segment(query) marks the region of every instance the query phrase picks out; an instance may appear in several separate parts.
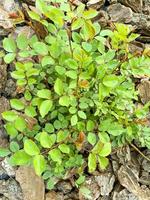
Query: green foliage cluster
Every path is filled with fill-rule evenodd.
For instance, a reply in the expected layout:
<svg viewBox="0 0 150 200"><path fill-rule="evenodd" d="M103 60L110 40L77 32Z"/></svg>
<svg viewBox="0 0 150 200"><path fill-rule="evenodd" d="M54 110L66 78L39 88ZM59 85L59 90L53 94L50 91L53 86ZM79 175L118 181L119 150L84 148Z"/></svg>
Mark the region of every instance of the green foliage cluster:
<svg viewBox="0 0 150 200"><path fill-rule="evenodd" d="M17 81L18 90L23 94L18 94L18 98L10 100L12 110L6 111L2 114L3 118L6 122L5 127L11 140L9 149L1 149L1 156L9 156L9 162L13 165L32 165L38 175L41 175L47 182L47 187L52 190L57 178L66 178L71 170L74 169L74 173L78 178L75 185L81 185L84 181L84 170L87 166L90 173L94 172L98 166L102 169L106 168L109 162L108 158L113 148L127 143L131 143L134 139L140 141L141 145L150 148L150 129L146 124L142 124L142 120L145 119L149 110L149 103L141 108L137 108L138 96L135 86L134 78L143 77L150 77L150 59L147 55L135 56L129 52L129 43L136 39L139 35L132 33L131 27L120 24L115 24L115 31L101 30L99 23L90 21L99 14L93 9L86 10L83 4L76 8L65 1L59 1L47 5L43 0L36 0L36 6L39 12L29 11L29 16L33 19L43 24L48 29L48 34L45 39L41 41L34 34L29 40L25 35L21 34L17 37L16 41L10 37L3 39L3 47L6 52L4 59L5 63L14 63L15 69L11 74L13 78Z"/></svg>

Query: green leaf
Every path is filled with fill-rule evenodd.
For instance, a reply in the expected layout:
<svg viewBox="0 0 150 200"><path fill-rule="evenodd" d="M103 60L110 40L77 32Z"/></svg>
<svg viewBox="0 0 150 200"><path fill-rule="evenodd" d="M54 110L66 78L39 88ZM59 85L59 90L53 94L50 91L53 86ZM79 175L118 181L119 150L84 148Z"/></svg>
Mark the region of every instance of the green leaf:
<svg viewBox="0 0 150 200"><path fill-rule="evenodd" d="M88 165L89 173L91 173L95 171L96 169L97 164L96 161L97 163L97 158L95 154L91 153L90 153L88 157Z"/></svg>
<svg viewBox="0 0 150 200"><path fill-rule="evenodd" d="M42 176L41 175L46 169L46 161L43 155L36 155L33 159L33 164L35 171L38 176Z"/></svg>
<svg viewBox="0 0 150 200"><path fill-rule="evenodd" d="M35 117L37 115L35 107L31 106L27 106L25 109L25 114L30 117Z"/></svg>
<svg viewBox="0 0 150 200"><path fill-rule="evenodd" d="M18 143L14 141L13 140L10 144L10 150L13 152L17 152L20 148Z"/></svg>
<svg viewBox="0 0 150 200"><path fill-rule="evenodd" d="M60 96L59 103L60 105L68 107L70 104L70 100L69 96L62 96L61 98Z"/></svg>
<svg viewBox="0 0 150 200"><path fill-rule="evenodd" d="M90 144L94 146L96 143L96 139L97 141L96 136L95 134L90 132L89 134L88 132L88 136L87 139Z"/></svg>
<svg viewBox="0 0 150 200"><path fill-rule="evenodd" d="M17 117L15 121L15 127L18 131L22 132L26 129L27 125L27 124L24 118L22 117Z"/></svg>
<svg viewBox="0 0 150 200"><path fill-rule="evenodd" d="M83 23L84 22L82 18L77 18L72 24L71 26L72 30L76 30L82 27Z"/></svg>
<svg viewBox="0 0 150 200"><path fill-rule="evenodd" d="M16 44L14 39L10 37L9 38L5 38L3 41L3 48L8 52L15 52L16 50Z"/></svg>
<svg viewBox="0 0 150 200"><path fill-rule="evenodd" d="M9 134L11 138L15 138L18 134L18 132L14 126L15 125L11 123L7 123L5 126L5 130L6 129L8 136Z"/></svg>
<svg viewBox="0 0 150 200"><path fill-rule="evenodd" d="M40 106L39 110L42 117L43 118L48 114L51 109L53 104L51 100L47 100L43 101L40 105Z"/></svg>
<svg viewBox="0 0 150 200"><path fill-rule="evenodd" d="M62 161L62 155L61 151L57 148L54 148L56 149L51 149L53 150L49 151L49 154L51 158L54 162L58 162L60 165Z"/></svg>
<svg viewBox="0 0 150 200"><path fill-rule="evenodd" d="M17 71L13 71L11 74L11 76L15 79L24 79L25 77L25 75L24 70L19 70Z"/></svg>
<svg viewBox="0 0 150 200"><path fill-rule="evenodd" d="M105 36L109 36L109 37L113 36L113 32L110 30L103 30L100 32L100 36L105 37Z"/></svg>
<svg viewBox="0 0 150 200"><path fill-rule="evenodd" d="M43 56L48 54L48 48L46 44L42 42L35 42L33 45L33 47L37 54L38 52L39 55L43 55Z"/></svg>
<svg viewBox="0 0 150 200"><path fill-rule="evenodd" d="M5 55L4 58L5 63L8 64L12 62L15 58L16 57L16 53L9 53Z"/></svg>
<svg viewBox="0 0 150 200"><path fill-rule="evenodd" d="M4 119L8 121L12 122L16 120L18 116L15 112L11 111L6 111L2 113L3 120Z"/></svg>
<svg viewBox="0 0 150 200"><path fill-rule="evenodd" d="M26 90L24 94L24 96L27 101L31 101L32 97L31 92L30 94L29 90Z"/></svg>
<svg viewBox="0 0 150 200"><path fill-rule="evenodd" d="M45 132L42 132L40 135L40 142L42 147L47 148L51 148L51 146L55 143L56 139L56 135L55 134L49 135Z"/></svg>
<svg viewBox="0 0 150 200"><path fill-rule="evenodd" d="M58 58L60 56L61 52L61 46L60 45L57 41L53 43L52 44L49 48L50 53L53 58Z"/></svg>
<svg viewBox="0 0 150 200"><path fill-rule="evenodd" d="M60 9L53 6L49 6L49 9L47 13L45 11L44 14L56 24L61 27L63 26L64 22L63 17L64 19L64 15L62 11L61 9L60 11Z"/></svg>
<svg viewBox="0 0 150 200"><path fill-rule="evenodd" d="M46 123L45 126L45 131L49 133L53 133L54 131L54 126L52 124L48 123Z"/></svg>
<svg viewBox="0 0 150 200"><path fill-rule="evenodd" d="M17 99L11 99L10 102L11 107L17 110L23 110L24 108L24 104L21 100Z"/></svg>
<svg viewBox="0 0 150 200"><path fill-rule="evenodd" d="M111 150L111 143L107 142L109 143L106 143L104 144L102 149L100 150L99 155L99 156L104 157L108 156L109 154L110 156Z"/></svg>
<svg viewBox="0 0 150 200"><path fill-rule="evenodd" d="M86 114L82 111L78 111L78 116L82 119L86 119L87 118Z"/></svg>
<svg viewBox="0 0 150 200"><path fill-rule="evenodd" d="M86 127L87 131L93 131L95 127L95 123L91 120L88 120L87 123Z"/></svg>
<svg viewBox="0 0 150 200"><path fill-rule="evenodd" d="M77 71L69 70L71 71L67 71L66 73L66 77L67 76L72 79L77 79Z"/></svg>
<svg viewBox="0 0 150 200"><path fill-rule="evenodd" d="M51 65L55 64L55 62L53 58L49 56L45 56L45 58L44 56L41 62L43 67L47 65Z"/></svg>
<svg viewBox="0 0 150 200"><path fill-rule="evenodd" d="M68 145L64 144L60 144L58 147L62 153L70 154L68 153L70 153L70 149Z"/></svg>
<svg viewBox="0 0 150 200"><path fill-rule="evenodd" d="M111 88L115 88L118 84L118 77L115 75L109 75L105 76L103 80L103 84L107 87Z"/></svg>
<svg viewBox="0 0 150 200"><path fill-rule="evenodd" d="M111 142L110 141L109 135L105 132L100 132L99 135L100 141L103 143Z"/></svg>
<svg viewBox="0 0 150 200"><path fill-rule="evenodd" d="M25 34L21 34L17 37L16 41L17 43L17 47L22 50L27 48L28 44L28 39Z"/></svg>
<svg viewBox="0 0 150 200"><path fill-rule="evenodd" d="M58 74L62 75L66 73L66 69L63 67L59 66L55 66L55 69Z"/></svg>
<svg viewBox="0 0 150 200"><path fill-rule="evenodd" d="M30 139L26 139L24 143L24 150L27 154L32 156L37 155L41 152L40 151L38 147L35 143L36 142L34 142Z"/></svg>
<svg viewBox="0 0 150 200"><path fill-rule="evenodd" d="M92 23L88 21L85 21L83 27L82 25L81 33L84 40L87 41L90 39L93 39L95 35L95 29Z"/></svg>
<svg viewBox="0 0 150 200"><path fill-rule="evenodd" d="M68 68L73 69L78 69L78 63L74 60L70 58L71 59L67 59L65 63L66 64Z"/></svg>
<svg viewBox="0 0 150 200"><path fill-rule="evenodd" d="M33 11L28 11L29 17L33 19L33 20L40 21L40 15L37 13Z"/></svg>
<svg viewBox="0 0 150 200"><path fill-rule="evenodd" d="M76 181L75 183L78 185L80 185L85 182L85 176L81 175Z"/></svg>
<svg viewBox="0 0 150 200"><path fill-rule="evenodd" d="M68 137L69 133L69 132L64 130L60 130L57 134L57 141L58 143L63 141Z"/></svg>
<svg viewBox="0 0 150 200"><path fill-rule="evenodd" d="M108 167L109 162L108 158L102 157L99 156L98 159L99 165L102 170L106 169L107 165Z"/></svg>
<svg viewBox="0 0 150 200"><path fill-rule="evenodd" d="M91 19L97 16L98 14L98 12L97 11L93 9L90 9L83 12L83 18L86 19Z"/></svg>
<svg viewBox="0 0 150 200"><path fill-rule="evenodd" d="M25 165L29 163L31 159L31 156L27 155L29 154L26 154L24 150L20 150L18 151L13 155L12 155L10 159L10 163L13 165Z"/></svg>
<svg viewBox="0 0 150 200"><path fill-rule="evenodd" d="M77 115L73 115L71 118L71 125L74 126L77 124L78 120L78 119Z"/></svg>
<svg viewBox="0 0 150 200"><path fill-rule="evenodd" d="M2 158L7 156L11 154L11 153L8 148L0 148L0 157Z"/></svg>
<svg viewBox="0 0 150 200"><path fill-rule="evenodd" d="M45 99L51 99L51 91L48 89L41 89L43 90L38 90L37 95L39 97Z"/></svg>
<svg viewBox="0 0 150 200"><path fill-rule="evenodd" d="M61 79L57 78L54 85L54 90L58 95L62 95L63 93L63 83Z"/></svg>

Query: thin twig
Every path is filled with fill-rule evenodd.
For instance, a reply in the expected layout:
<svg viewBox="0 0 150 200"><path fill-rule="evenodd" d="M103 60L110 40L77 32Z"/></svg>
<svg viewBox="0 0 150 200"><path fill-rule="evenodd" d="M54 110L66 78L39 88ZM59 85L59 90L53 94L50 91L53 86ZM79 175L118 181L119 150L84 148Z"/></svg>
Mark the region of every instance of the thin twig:
<svg viewBox="0 0 150 200"><path fill-rule="evenodd" d="M139 150L134 144L130 144L130 146L131 146L144 158L150 162L150 159Z"/></svg>

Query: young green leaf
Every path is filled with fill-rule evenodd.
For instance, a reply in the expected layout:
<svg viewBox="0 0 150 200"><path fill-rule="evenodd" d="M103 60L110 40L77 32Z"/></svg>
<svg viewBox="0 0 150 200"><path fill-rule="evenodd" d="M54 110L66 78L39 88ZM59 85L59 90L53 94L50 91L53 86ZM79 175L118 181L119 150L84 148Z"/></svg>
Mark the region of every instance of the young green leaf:
<svg viewBox="0 0 150 200"><path fill-rule="evenodd" d="M68 107L70 104L70 100L69 96L62 96L61 98L60 96L59 103L60 105Z"/></svg>
<svg viewBox="0 0 150 200"><path fill-rule="evenodd" d="M58 143L64 141L68 136L69 132L68 131L60 130L57 134L57 141Z"/></svg>
<svg viewBox="0 0 150 200"><path fill-rule="evenodd" d="M27 125L27 124L24 118L22 117L17 117L15 121L15 127L18 131L22 132L26 129Z"/></svg>
<svg viewBox="0 0 150 200"><path fill-rule="evenodd" d="M18 134L18 132L15 127L13 123L6 123L5 128L7 132L7 133L10 137L11 138L15 138Z"/></svg>
<svg viewBox="0 0 150 200"><path fill-rule="evenodd" d="M104 144L102 149L101 150L100 149L99 156L104 157L108 156L111 152L111 143L107 142L109 143L106 143Z"/></svg>
<svg viewBox="0 0 150 200"><path fill-rule="evenodd" d="M25 106L23 102L21 100L15 99L11 99L10 102L11 107L17 110L23 110Z"/></svg>
<svg viewBox="0 0 150 200"><path fill-rule="evenodd" d="M90 153L88 157L88 163L89 173L91 173L95 171L96 170L97 162L97 158L95 154L91 153Z"/></svg>
<svg viewBox="0 0 150 200"><path fill-rule="evenodd" d="M35 143L36 142L34 142L30 139L26 139L24 143L24 150L27 154L31 156L37 155L41 152L40 151L38 147Z"/></svg>
<svg viewBox="0 0 150 200"><path fill-rule="evenodd" d="M15 155L14 153L10 158L10 163L13 165L25 165L29 163L31 159L31 155L30 157L27 153L26 154L24 150L20 150L16 152L15 151Z"/></svg>
<svg viewBox="0 0 150 200"><path fill-rule="evenodd" d="M35 42L33 45L33 47L37 54L38 52L39 55L43 55L43 56L48 54L48 48L46 44L42 42Z"/></svg>
<svg viewBox="0 0 150 200"><path fill-rule="evenodd" d="M118 77L115 75L109 75L105 76L103 80L103 84L107 87L111 88L115 88L118 84Z"/></svg>
<svg viewBox="0 0 150 200"><path fill-rule="evenodd" d="M51 158L54 162L58 162L60 165L62 161L62 155L61 151L57 148L54 149L52 149L49 153L49 154Z"/></svg>
<svg viewBox="0 0 150 200"><path fill-rule="evenodd" d="M94 133L88 133L88 135L87 139L90 144L94 146L96 143L96 139L97 141L96 136Z"/></svg>
<svg viewBox="0 0 150 200"><path fill-rule="evenodd" d="M56 62L55 61L52 57L48 56L44 56L42 60L42 65L43 67L47 65L52 65Z"/></svg>
<svg viewBox="0 0 150 200"><path fill-rule="evenodd" d="M77 115L73 115L71 118L71 125L74 126L77 124L78 120L78 119Z"/></svg>
<svg viewBox="0 0 150 200"><path fill-rule="evenodd" d="M70 154L68 153L70 153L70 149L68 145L64 144L60 144L58 147L62 153Z"/></svg>
<svg viewBox="0 0 150 200"><path fill-rule="evenodd" d="M27 48L28 44L28 39L25 34L21 34L17 37L16 41L17 43L17 47L22 50Z"/></svg>
<svg viewBox="0 0 150 200"><path fill-rule="evenodd" d="M51 99L51 91L47 89L41 89L43 90L38 90L37 95L39 97L45 99Z"/></svg>
<svg viewBox="0 0 150 200"><path fill-rule="evenodd" d="M82 111L78 111L78 116L82 119L86 119L87 118L86 114Z"/></svg>
<svg viewBox="0 0 150 200"><path fill-rule="evenodd" d="M10 37L9 38L5 38L3 41L3 48L8 52L15 52L16 50L16 44L14 39Z"/></svg>
<svg viewBox="0 0 150 200"><path fill-rule="evenodd" d="M10 144L10 150L13 152L17 152L20 148L18 143L14 141L13 140Z"/></svg>
<svg viewBox="0 0 150 200"><path fill-rule="evenodd" d="M11 154L10 150L7 148L0 148L0 157L2 158L7 156Z"/></svg>
<svg viewBox="0 0 150 200"><path fill-rule="evenodd" d="M49 135L45 132L42 132L40 135L40 142L42 147L47 148L51 148L51 146L55 143L56 139L56 135L55 134Z"/></svg>
<svg viewBox="0 0 150 200"><path fill-rule="evenodd" d="M61 79L57 78L54 85L54 90L58 95L62 95L63 93L63 83Z"/></svg>
<svg viewBox="0 0 150 200"><path fill-rule="evenodd" d="M11 111L6 111L2 113L2 115L3 119L4 119L11 122L15 121L18 116L15 112Z"/></svg>
<svg viewBox="0 0 150 200"><path fill-rule="evenodd" d="M102 170L106 169L107 165L108 167L109 162L108 158L102 157L99 156L98 159L99 165Z"/></svg>
<svg viewBox="0 0 150 200"><path fill-rule="evenodd" d="M98 12L97 11L93 9L90 9L83 12L83 18L86 19L91 19L97 16L98 14Z"/></svg>
<svg viewBox="0 0 150 200"><path fill-rule="evenodd" d="M5 63L8 64L12 62L15 58L16 57L16 53L9 53L5 55L4 58Z"/></svg>
<svg viewBox="0 0 150 200"><path fill-rule="evenodd" d="M33 164L35 171L38 176L42 176L41 175L46 169L46 161L43 155L36 155L33 159Z"/></svg>
<svg viewBox="0 0 150 200"><path fill-rule="evenodd" d="M52 107L52 101L50 100L44 100L40 105L39 110L42 117L43 118L48 114Z"/></svg>

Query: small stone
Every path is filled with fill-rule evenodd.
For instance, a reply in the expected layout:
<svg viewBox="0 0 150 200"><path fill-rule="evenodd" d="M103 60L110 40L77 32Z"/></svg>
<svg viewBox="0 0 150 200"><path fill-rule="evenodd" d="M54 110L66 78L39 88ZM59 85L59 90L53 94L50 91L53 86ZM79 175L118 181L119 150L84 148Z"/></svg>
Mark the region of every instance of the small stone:
<svg viewBox="0 0 150 200"><path fill-rule="evenodd" d="M6 132L4 128L0 128L0 146L1 148L5 148L8 147L8 141Z"/></svg>
<svg viewBox="0 0 150 200"><path fill-rule="evenodd" d="M133 15L133 13L131 9L131 8L126 7L122 5L119 3L115 4L113 4L109 6L107 12L108 10L108 15L110 16L111 20L111 21L116 22L126 23L130 23L132 19Z"/></svg>
<svg viewBox="0 0 150 200"><path fill-rule="evenodd" d="M0 17L0 26L4 28L5 29L9 29L13 27L13 22L9 17L9 15L7 11L5 11L0 5L0 14L1 12Z"/></svg>
<svg viewBox="0 0 150 200"><path fill-rule="evenodd" d="M16 10L16 4L14 0L4 0L3 5L4 9L8 12L10 12Z"/></svg>
<svg viewBox="0 0 150 200"><path fill-rule="evenodd" d="M13 179L10 179L6 181L5 180L1 180L0 183L0 194L2 194L5 198L3 199L7 199L8 197L8 200L23 200L22 192L20 187L18 183Z"/></svg>
<svg viewBox="0 0 150 200"><path fill-rule="evenodd" d="M23 194L24 198L24 200L44 200L44 196L45 192L44 182L41 177L37 176L32 168L24 166L20 167L19 168L16 172L16 180L19 182L22 189Z"/></svg>
<svg viewBox="0 0 150 200"><path fill-rule="evenodd" d="M93 200L97 200L97 199L100 195L100 188L96 181L94 176L89 176L91 177L86 178L86 180L83 186L88 189L91 193L90 194L91 199ZM82 194L82 191L81 193L79 189L79 198L80 200L84 200L88 199Z"/></svg>
<svg viewBox="0 0 150 200"><path fill-rule="evenodd" d="M15 175L15 168L10 165L7 158L6 158L1 162L2 166L10 177L14 177Z"/></svg>
<svg viewBox="0 0 150 200"><path fill-rule="evenodd" d="M6 83L6 85L4 91L4 92L6 96L10 96L13 97L15 95L16 85L13 79L8 79Z"/></svg>
<svg viewBox="0 0 150 200"><path fill-rule="evenodd" d="M64 200L64 198L63 194L58 192L52 191L51 191L47 193L46 196L46 200Z"/></svg>
<svg viewBox="0 0 150 200"><path fill-rule="evenodd" d="M6 83L7 77L7 66L5 65L0 65L0 95L2 93ZM0 12L1 14L1 10ZM1 22L1 18L0 20Z"/></svg>
<svg viewBox="0 0 150 200"><path fill-rule="evenodd" d="M105 2L105 0L90 0L87 2L87 6L90 7L97 9L101 8L104 4Z"/></svg>
<svg viewBox="0 0 150 200"><path fill-rule="evenodd" d="M9 178L8 174L7 173L0 164L0 180L8 180Z"/></svg>
<svg viewBox="0 0 150 200"><path fill-rule="evenodd" d="M138 85L138 89L141 100L143 104L145 104L150 101L150 81L145 79L143 79L142 81L141 79L141 83Z"/></svg>
<svg viewBox="0 0 150 200"><path fill-rule="evenodd" d="M112 200L139 200L138 197L137 197L133 194L131 193L126 189L122 190L119 192L114 191L116 192L114 192Z"/></svg>
<svg viewBox="0 0 150 200"><path fill-rule="evenodd" d="M109 173L104 173L98 176L95 176L95 179L100 188L100 192L102 196L108 196L112 190L115 182L115 176L113 174Z"/></svg>
<svg viewBox="0 0 150 200"><path fill-rule="evenodd" d="M56 186L58 190L64 193L65 194L69 193L72 189L72 186L70 182L68 181L60 181L62 182L58 182L57 186Z"/></svg>
<svg viewBox="0 0 150 200"><path fill-rule="evenodd" d="M1 115L2 113L10 108L9 102L5 97L1 97L0 100L0 118L1 120Z"/></svg>
<svg viewBox="0 0 150 200"><path fill-rule="evenodd" d="M118 2L119 2L126 6L131 8L133 11L137 12L141 12L142 10L143 4L143 0L118 0Z"/></svg>

